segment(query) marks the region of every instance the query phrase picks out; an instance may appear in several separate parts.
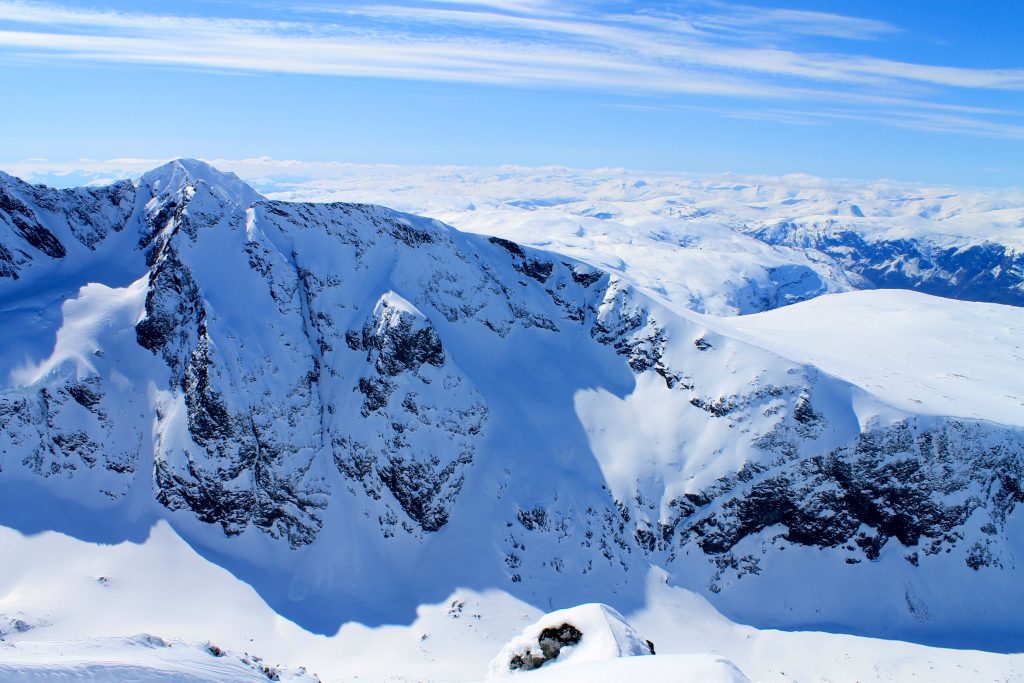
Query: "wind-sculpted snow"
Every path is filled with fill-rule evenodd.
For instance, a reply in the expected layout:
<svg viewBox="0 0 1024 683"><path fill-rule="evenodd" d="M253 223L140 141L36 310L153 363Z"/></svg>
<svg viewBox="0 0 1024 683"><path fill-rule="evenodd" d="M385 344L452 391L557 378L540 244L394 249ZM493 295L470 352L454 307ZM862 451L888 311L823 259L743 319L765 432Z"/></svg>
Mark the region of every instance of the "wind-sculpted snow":
<svg viewBox="0 0 1024 683"><path fill-rule="evenodd" d="M2 325L12 341L0 355L5 384L0 395L0 485L27 483L55 498L49 504L99 509L112 525L167 519L184 538L254 586L274 609L312 630L331 632L350 618L372 623L410 619L416 605L446 597L454 587L501 588L544 607L600 600L628 610L641 606L650 565L662 566L671 580L699 590L734 618L777 626L824 624L851 631L1001 648L1021 642L1018 512L1024 475L1024 438L1006 397L957 410L954 403L891 404L871 381L823 372L794 352L772 353L750 329L660 303L624 278L562 255L499 238L463 234L436 221L369 205L289 203L265 200L237 180L196 162L174 162L130 183L85 193L92 197L124 197L117 230L97 231L93 250L73 236L111 222L107 203L70 228L82 192L15 186L20 225L43 225L68 251L62 258L34 253L2 286ZM937 577L958 582L957 594L938 596L920 588Z"/></svg>

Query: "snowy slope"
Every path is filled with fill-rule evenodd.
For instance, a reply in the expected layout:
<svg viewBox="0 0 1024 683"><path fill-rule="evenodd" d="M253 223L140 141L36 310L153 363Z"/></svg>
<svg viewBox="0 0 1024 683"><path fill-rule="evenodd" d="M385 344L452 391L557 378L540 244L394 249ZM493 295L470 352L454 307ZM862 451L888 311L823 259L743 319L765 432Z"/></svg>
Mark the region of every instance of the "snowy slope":
<svg viewBox="0 0 1024 683"><path fill-rule="evenodd" d="M303 680L301 669L327 683L352 680L442 682L481 681L504 645L544 617L543 611L498 590L479 592L458 590L437 603L420 606L409 623L371 628L351 622L329 636L313 634L275 613L252 588L195 552L164 523L158 523L144 539L110 545L84 542L52 531L30 536L0 528L0 551L6 559L0 585L0 679L22 680L30 672L47 681L84 679L83 667L97 662L176 672L180 678L219 675L215 680L256 680L254 665L276 669L283 680ZM664 573L653 572L648 578L644 608L624 614L629 624L656 645L656 656L626 658L635 664L673 669L723 668L713 660L729 659L753 681L899 682L917 679L941 683L972 681L1013 681L1024 675L1024 656L949 649L818 632L762 631L730 622L694 592L666 585ZM641 679L624 672L619 680L660 680L647 670ZM506 679L530 681L539 676L536 672ZM614 671L607 660L600 660L600 671ZM566 666L550 671L566 673Z"/></svg>
<svg viewBox="0 0 1024 683"><path fill-rule="evenodd" d="M1019 308L992 304L961 302L899 290L874 290L826 296L771 312L714 321L718 330L789 358L807 363L850 382L901 409L920 413L990 420L1009 425L1024 426L1024 316Z"/></svg>
<svg viewBox="0 0 1024 683"><path fill-rule="evenodd" d="M109 637L63 642L38 642L0 643L0 679L31 682L76 681L117 681L183 683L221 683L225 681L263 683L268 680L306 682L312 683L318 679L300 670L293 671L264 664L260 658L246 653L228 653L215 646L168 641L148 634L140 634L136 636L119 638Z"/></svg>
<svg viewBox="0 0 1024 683"><path fill-rule="evenodd" d="M1023 433L1010 396L964 405L981 394L955 378L942 386L951 398L916 404L863 369L832 366L792 338L780 343L753 323L702 316L589 263L371 205L290 203L265 200L237 180L198 162L175 162L99 195L100 210L79 204L80 191L53 191L5 180L3 192L18 214L3 214L7 251L28 254L0 284L0 327L12 342L0 352L0 522L27 533L54 529L93 543L139 542L164 521L205 558L248 583L273 611L307 631L330 635L347 622L409 624L420 605L442 603L456 588L501 592L546 610L599 600L627 614L645 608L651 565L662 567L669 582L698 592L735 621L761 626L817 628L959 646L1016 651L1024 639L1018 569ZM991 360L1008 379L1020 375L1021 358L1006 355L1004 327L1021 328L1016 308L997 319L954 304L939 305L939 318L993 327L976 340L965 368ZM31 244L23 225L43 226L67 253ZM97 227L93 242L81 240L80 211Z"/></svg>

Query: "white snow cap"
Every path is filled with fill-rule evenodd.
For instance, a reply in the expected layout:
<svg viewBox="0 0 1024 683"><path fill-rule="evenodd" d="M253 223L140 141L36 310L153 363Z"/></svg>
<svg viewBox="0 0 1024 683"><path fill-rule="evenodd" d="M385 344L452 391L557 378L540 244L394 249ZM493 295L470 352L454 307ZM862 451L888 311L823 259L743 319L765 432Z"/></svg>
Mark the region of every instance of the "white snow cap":
<svg viewBox="0 0 1024 683"><path fill-rule="evenodd" d="M651 654L651 649L647 641L614 609L604 604L591 603L548 613L506 644L491 663L489 669L489 680L511 675L510 663L513 658L531 653L541 655L539 640L544 629L558 629L567 623L582 634L578 644L563 646L558 655L542 665L544 669L580 663Z"/></svg>
<svg viewBox="0 0 1024 683"><path fill-rule="evenodd" d="M139 182L152 187L156 193L173 193L187 186L196 186L201 183L207 184L212 192L223 200L243 207L247 207L264 198L235 174L220 171L204 161L193 159L175 159L142 175Z"/></svg>
<svg viewBox="0 0 1024 683"><path fill-rule="evenodd" d="M614 609L604 604L592 603L548 613L507 643L489 666L488 681L507 679L529 681L533 683L620 683L624 681L644 681L652 683L750 683L749 679L730 661L711 654L679 654L644 657L653 654L651 644L644 638ZM541 655L540 636L547 629L566 631L566 624L580 633L578 643L564 646L537 670L526 672L509 670L512 659Z"/></svg>
<svg viewBox="0 0 1024 683"><path fill-rule="evenodd" d="M412 315L416 318L425 320L426 316L414 305L406 299L394 292L389 290L381 296L374 308L374 313L375 317L380 318L390 309L392 309Z"/></svg>

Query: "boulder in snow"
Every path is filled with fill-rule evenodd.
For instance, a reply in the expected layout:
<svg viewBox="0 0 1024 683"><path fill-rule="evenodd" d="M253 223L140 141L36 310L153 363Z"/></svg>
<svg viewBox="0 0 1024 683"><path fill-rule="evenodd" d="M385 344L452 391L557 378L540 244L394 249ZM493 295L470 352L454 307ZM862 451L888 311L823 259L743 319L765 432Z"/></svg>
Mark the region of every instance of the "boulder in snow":
<svg viewBox="0 0 1024 683"><path fill-rule="evenodd" d="M644 638L614 609L604 604L592 603L548 613L504 646L490 666L490 677L495 678L522 671L528 671L542 667L548 668L568 663L579 663L642 655L654 654L654 645Z"/></svg>

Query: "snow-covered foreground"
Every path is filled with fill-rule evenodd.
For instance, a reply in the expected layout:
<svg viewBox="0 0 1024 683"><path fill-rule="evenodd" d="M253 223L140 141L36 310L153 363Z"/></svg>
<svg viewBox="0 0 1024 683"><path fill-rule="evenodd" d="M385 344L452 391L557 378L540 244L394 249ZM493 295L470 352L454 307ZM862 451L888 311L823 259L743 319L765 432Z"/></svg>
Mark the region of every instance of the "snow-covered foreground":
<svg viewBox="0 0 1024 683"><path fill-rule="evenodd" d="M301 669L294 670L266 665L257 655L227 652L209 644L189 643L165 640L146 633L129 637L105 637L66 641L29 641L14 643L0 642L0 675L1 679L26 683L60 681L120 681L135 683L221 683L228 681L242 683L259 683L274 680L312 683L318 679Z"/></svg>
<svg viewBox="0 0 1024 683"><path fill-rule="evenodd" d="M500 591L478 592L459 590L441 604L420 606L414 623L373 628L348 623L333 637L310 634L270 609L250 587L194 552L162 521L142 543L91 544L53 532L29 536L0 527L0 557L4 557L0 585L0 680L266 681L264 669L275 671L281 680L368 681L479 681L506 642L540 617L541 611ZM553 661L535 672L513 674L509 681L743 681L739 670L753 681L1015 681L1024 675L1024 656L932 648L906 643L824 633L759 630L729 622L695 593L665 584L661 571L650 571L647 607L625 616L638 633L655 644L658 654L609 662L600 658L611 653L607 640L556 667Z"/></svg>

